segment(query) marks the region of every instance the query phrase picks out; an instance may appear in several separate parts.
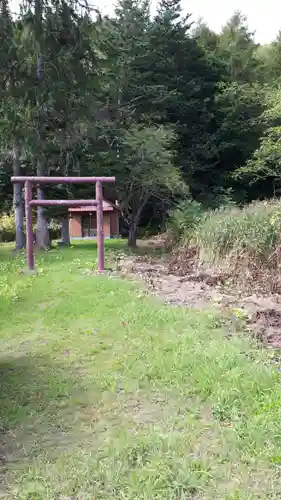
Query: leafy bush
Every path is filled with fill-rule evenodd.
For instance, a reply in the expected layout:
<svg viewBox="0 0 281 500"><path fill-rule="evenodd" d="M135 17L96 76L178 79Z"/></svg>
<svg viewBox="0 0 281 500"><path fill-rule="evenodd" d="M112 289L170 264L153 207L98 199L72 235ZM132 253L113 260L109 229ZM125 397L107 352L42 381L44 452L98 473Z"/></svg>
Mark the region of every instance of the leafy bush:
<svg viewBox="0 0 281 500"><path fill-rule="evenodd" d="M51 239L57 239L60 237L61 229L61 224L59 220L51 218L48 223L48 228L50 235Z"/></svg>
<svg viewBox="0 0 281 500"><path fill-rule="evenodd" d="M174 241L180 241L183 237L185 240L189 240L193 237L195 229L199 222L202 218L204 214L202 209L201 204L193 200L186 200L179 203L175 209L171 210L169 217L168 229L171 234Z"/></svg>
<svg viewBox="0 0 281 500"><path fill-rule="evenodd" d="M15 241L15 236L16 232L14 215L13 213L9 215L7 214L2 214L0 217L0 242L10 242ZM48 228L53 239L59 238L60 234L60 222L54 219L50 219L48 223ZM33 224L33 231L36 232L36 224Z"/></svg>
<svg viewBox="0 0 281 500"><path fill-rule="evenodd" d="M9 214L4 214L0 216L0 242L10 242L15 240L15 223L14 214L8 215Z"/></svg>
<svg viewBox="0 0 281 500"><path fill-rule="evenodd" d="M234 267L247 261L249 267L261 265L267 267L275 267L279 266L279 252L281 233L281 202L277 200L267 202L255 202L243 208L223 208L210 212L202 219L196 230L194 241L199 251L199 255L201 260L206 262L220 264L227 263L228 266Z"/></svg>

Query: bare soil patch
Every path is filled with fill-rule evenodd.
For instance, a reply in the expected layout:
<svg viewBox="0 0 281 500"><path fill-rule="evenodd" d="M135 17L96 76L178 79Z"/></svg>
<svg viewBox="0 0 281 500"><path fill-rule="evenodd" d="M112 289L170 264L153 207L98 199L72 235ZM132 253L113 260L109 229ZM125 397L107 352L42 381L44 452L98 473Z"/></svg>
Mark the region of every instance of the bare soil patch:
<svg viewBox="0 0 281 500"><path fill-rule="evenodd" d="M203 309L215 308L221 312L229 323L229 331L234 332L247 329L258 340L268 347L275 348L281 348L281 309L279 293L263 292L260 286L250 294L248 286L246 289L235 286L232 275L226 271L220 271L214 268L206 269L200 268L195 249L191 249L185 253L185 258L182 262L170 255L163 253L163 255L135 255L125 258L122 264L122 274L128 277L141 279L146 285L149 291L167 304L174 306L182 306ZM141 242L141 248L165 249L165 239L159 239L151 241Z"/></svg>

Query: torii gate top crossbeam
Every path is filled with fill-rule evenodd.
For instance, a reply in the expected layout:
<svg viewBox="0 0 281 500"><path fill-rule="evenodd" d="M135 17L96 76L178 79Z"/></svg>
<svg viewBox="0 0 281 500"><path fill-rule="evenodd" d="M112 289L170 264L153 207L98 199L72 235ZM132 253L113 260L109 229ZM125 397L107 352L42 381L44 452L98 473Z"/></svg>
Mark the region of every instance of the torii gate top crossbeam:
<svg viewBox="0 0 281 500"><path fill-rule="evenodd" d="M30 206L43 206L48 207L52 206L67 207L80 207L93 205L91 206L97 206L97 200L51 200L47 199L49 200L31 200L29 203Z"/></svg>
<svg viewBox="0 0 281 500"><path fill-rule="evenodd" d="M27 181L33 184L69 184L73 183L78 184L88 183L88 184L100 182L103 183L113 183L116 181L115 177L76 177L78 176L70 177L51 177L53 176L48 177L44 176L40 177L32 176L15 176L10 179L14 183L24 183Z"/></svg>

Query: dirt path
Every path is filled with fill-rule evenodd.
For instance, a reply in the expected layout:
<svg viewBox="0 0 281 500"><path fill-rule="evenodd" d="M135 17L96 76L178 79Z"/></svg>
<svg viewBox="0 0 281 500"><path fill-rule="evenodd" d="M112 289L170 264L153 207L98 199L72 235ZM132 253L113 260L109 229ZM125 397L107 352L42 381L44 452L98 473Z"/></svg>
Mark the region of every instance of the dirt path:
<svg viewBox="0 0 281 500"><path fill-rule="evenodd" d="M280 296L276 294L267 295L259 294L246 294L228 285L225 276L218 274L214 269L207 272L198 271L194 259L190 258L189 272L184 276L178 276L178 269L176 275L172 273L171 264L163 252L163 256L149 257L147 255L126 257L122 264L122 273L128 277L141 279L146 285L151 293L155 295L168 304L174 306L184 306L199 309L209 309L214 307L223 313L230 326L230 330L236 331L246 329L267 346L273 348L281 348L281 315ZM151 248L161 249L162 242L158 243L152 242L145 243Z"/></svg>

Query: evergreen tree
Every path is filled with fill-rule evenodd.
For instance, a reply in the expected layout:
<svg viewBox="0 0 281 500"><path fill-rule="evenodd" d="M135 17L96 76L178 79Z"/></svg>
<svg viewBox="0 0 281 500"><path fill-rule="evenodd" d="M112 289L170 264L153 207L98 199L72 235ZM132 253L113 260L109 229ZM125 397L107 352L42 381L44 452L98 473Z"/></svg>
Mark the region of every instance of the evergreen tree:
<svg viewBox="0 0 281 500"><path fill-rule="evenodd" d="M277 91L281 64L280 35L269 47L258 47L243 15L237 12L218 35L201 22L192 30L191 16L183 17L180 0L160 0L155 17L151 18L148 0L119 0L114 17L102 18L75 0L36 0L22 4L19 19L12 20L6 0L0 0L0 75L1 107L0 190L10 186L10 175L22 173L52 175L116 175L118 196L129 231L131 244L135 241L137 225L156 214L163 222L168 205L183 192L182 175L191 195L207 205L219 204L231 192L236 200L246 200L257 196L257 189L250 187L246 177L234 180L233 171L247 165L248 172L262 162L274 162L268 152L274 147L275 155L279 144L269 117L274 104L265 100L266 91L260 85L265 83L278 103ZM46 194L39 190L38 195L52 197L93 196L90 187L46 187ZM24 246L22 196L20 186L14 186L14 202L17 225L17 247ZM38 210L38 244L47 247L47 211ZM267 184L260 188L259 195L269 192L266 169L259 169ZM106 196L116 196L112 188L106 188ZM12 206L8 196L4 206ZM263 114L266 106L269 114Z"/></svg>
<svg viewBox="0 0 281 500"><path fill-rule="evenodd" d="M27 66L22 58L21 41L21 28L19 23L13 23L7 0L1 0L0 5L0 90L1 94L0 98L1 104L1 149L0 153L2 164L2 178L7 189L10 185L10 175L21 175L21 165L20 158L24 149L26 124L28 120L29 110L29 105L27 101L27 89L28 83ZM15 215L16 229L16 250L25 247L24 222L24 213L22 195L22 186L16 183L13 187L13 202Z"/></svg>
<svg viewBox="0 0 281 500"><path fill-rule="evenodd" d="M210 135L213 129L213 112L217 81L221 79L224 71L222 65L211 55L207 54L196 38L191 37L189 16L183 18L181 14L181 8L179 0L170 0L161 2L151 30L151 45L150 54L151 62L150 66L153 70L151 76L156 82L165 86L168 97L163 103L164 110L162 122L174 126L177 139L175 145L176 151L175 162L181 166L184 177L192 192L196 190L196 171L213 156L213 147Z"/></svg>
<svg viewBox="0 0 281 500"><path fill-rule="evenodd" d="M129 244L135 245L137 227L143 212L151 200L161 199L175 191L177 182L170 181L179 178L179 173L172 164L171 160L173 153L166 150L171 146L171 138L173 134L160 125L164 112L163 102L167 103L170 90L166 87L164 82L156 81L152 74L153 62L151 58L151 26L148 3L134 0L122 0L117 6L115 18L111 20L111 33L109 53L109 57L114 63L114 76L108 75L111 83L108 87L108 134L111 134L111 157L107 156L110 170L115 172L117 180L117 190L121 207L129 230ZM153 153L153 144L155 149Z"/></svg>

